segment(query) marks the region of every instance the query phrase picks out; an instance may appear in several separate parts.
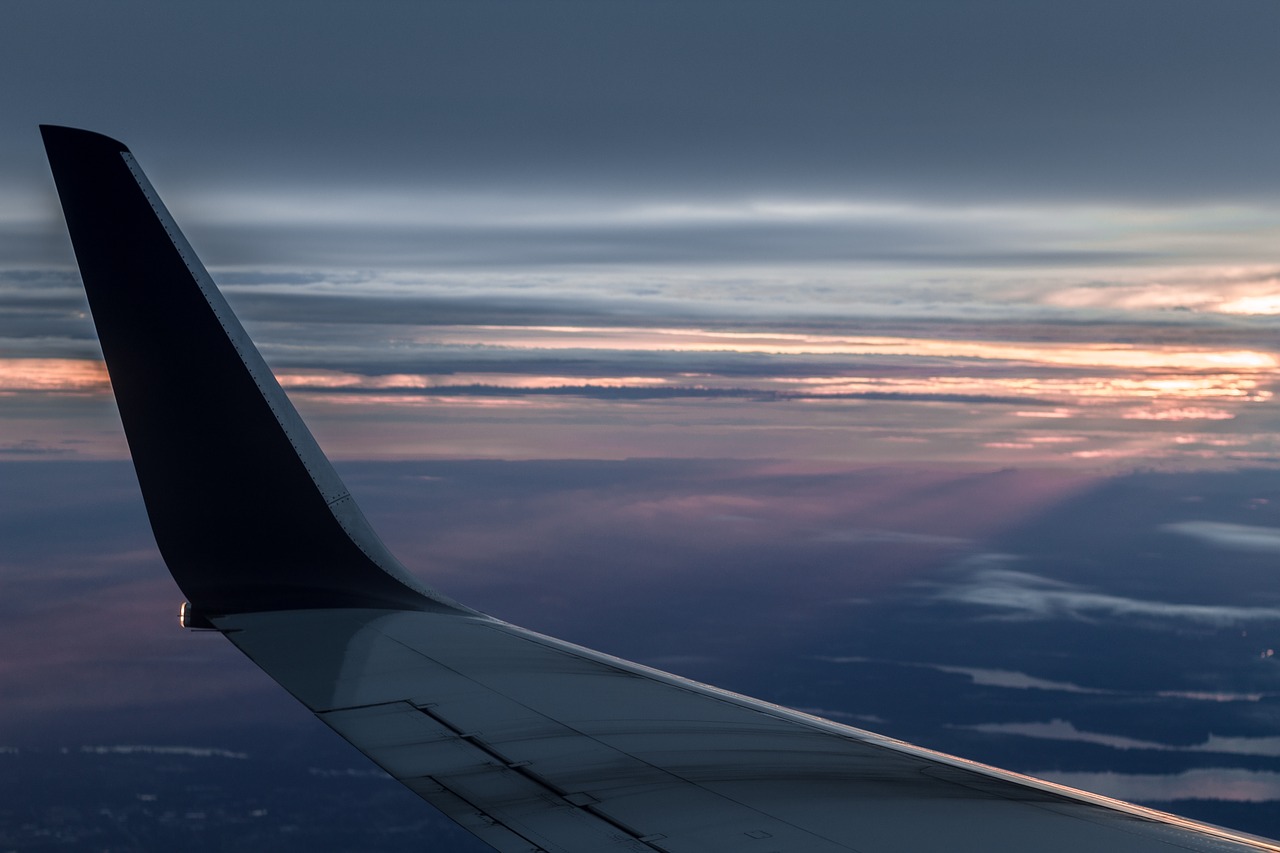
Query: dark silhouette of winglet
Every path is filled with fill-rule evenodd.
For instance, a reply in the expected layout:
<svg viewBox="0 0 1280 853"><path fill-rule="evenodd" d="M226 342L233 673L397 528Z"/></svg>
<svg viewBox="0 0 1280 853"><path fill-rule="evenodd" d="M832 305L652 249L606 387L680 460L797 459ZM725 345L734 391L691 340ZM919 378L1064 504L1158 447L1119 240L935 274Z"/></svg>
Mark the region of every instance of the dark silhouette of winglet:
<svg viewBox="0 0 1280 853"><path fill-rule="evenodd" d="M200 617L231 613L323 607L365 607L414 610L458 607L411 577L380 542L125 146L107 136L75 128L40 126L157 544L175 579Z"/></svg>

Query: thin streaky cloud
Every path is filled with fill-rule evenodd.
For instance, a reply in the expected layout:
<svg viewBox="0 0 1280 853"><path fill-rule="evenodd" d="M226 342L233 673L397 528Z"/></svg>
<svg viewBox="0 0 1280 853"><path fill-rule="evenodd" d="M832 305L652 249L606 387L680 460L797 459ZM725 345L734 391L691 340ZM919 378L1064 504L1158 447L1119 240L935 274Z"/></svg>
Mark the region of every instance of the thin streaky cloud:
<svg viewBox="0 0 1280 853"><path fill-rule="evenodd" d="M81 746L80 752L89 754L108 755L124 755L141 754L164 755L205 758L249 759L248 753L227 750L222 748L183 746L136 745L113 745L111 746Z"/></svg>
<svg viewBox="0 0 1280 853"><path fill-rule="evenodd" d="M1280 552L1280 528L1265 527L1213 521L1200 520L1171 523L1160 527L1164 531L1189 537L1206 544L1230 550L1252 552L1275 553Z"/></svg>
<svg viewBox="0 0 1280 853"><path fill-rule="evenodd" d="M1027 618L1046 619L1081 619L1103 617L1144 617L1158 620L1185 621L1216 626L1228 626L1258 622L1280 621L1280 608L1224 605L1205 605L1134 598L1097 592L1028 573L1005 569L983 569L955 584L936 592L935 600L1001 610Z"/></svg>
<svg viewBox="0 0 1280 853"><path fill-rule="evenodd" d="M1087 694L1105 694L1113 691L1083 686L1075 683L1040 678L1018 671L939 665L929 665L940 672L966 675L974 685L1026 690L1031 689Z"/></svg>
<svg viewBox="0 0 1280 853"><path fill-rule="evenodd" d="M1268 757L1280 757L1280 737L1274 736L1254 737L1209 735L1203 742L1183 745L1165 743L1078 729L1072 722L1058 718L1045 722L1020 722L975 724L959 727L970 730L987 733L1094 744L1121 750L1145 750L1229 754Z"/></svg>
<svg viewBox="0 0 1280 853"><path fill-rule="evenodd" d="M1084 694L1113 694L1117 691L1088 687L1068 682L1045 679L1017 671L956 666L925 662L894 661L858 656L824 656L817 659L832 663L887 663L895 665L928 669L935 671L966 676L974 685L1024 690L1030 689Z"/></svg>
<svg viewBox="0 0 1280 853"><path fill-rule="evenodd" d="M852 355L911 356L1033 362L1053 366L1178 371L1269 371L1280 369L1280 356L1261 350L1156 345L1142 347L1123 344L1084 344L909 338L903 336L841 335L783 331L729 331L689 328L630 328L559 326L532 326L510 327L482 325L468 328L436 329L425 333L433 343L464 345L498 345L538 350L591 348L607 350L758 353L777 355Z"/></svg>
<svg viewBox="0 0 1280 853"><path fill-rule="evenodd" d="M952 549L961 549L973 546L973 540L959 537L904 531L869 529L858 528L829 531L818 536L821 541L876 544L893 544Z"/></svg>
<svg viewBox="0 0 1280 853"><path fill-rule="evenodd" d="M990 668L968 667L925 662L900 661L859 656L820 656L818 660L837 664L856 663L872 663L929 669L935 671L966 676L973 685L1018 690L1040 690L1082 694L1124 696L1149 695L1142 691L1129 691L1092 687L1070 682L1043 678L1019 671ZM1231 702L1257 702L1274 694L1254 692L1161 690L1150 694L1162 698L1184 699L1189 701L1222 703ZM867 603L861 601L845 603Z"/></svg>

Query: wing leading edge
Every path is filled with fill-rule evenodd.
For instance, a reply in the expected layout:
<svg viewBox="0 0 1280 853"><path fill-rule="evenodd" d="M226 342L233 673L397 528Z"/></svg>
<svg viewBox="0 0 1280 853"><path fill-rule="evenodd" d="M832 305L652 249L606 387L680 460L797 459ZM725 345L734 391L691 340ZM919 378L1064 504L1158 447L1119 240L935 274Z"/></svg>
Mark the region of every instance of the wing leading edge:
<svg viewBox="0 0 1280 853"><path fill-rule="evenodd" d="M614 851L813 853L949 850L996 851L1278 851L1280 845L965 761L717 689L524 630L464 607L419 583L386 552L124 145L86 130L44 126L42 132L155 536L170 571L196 610L318 717L415 792L498 850L579 853Z"/></svg>

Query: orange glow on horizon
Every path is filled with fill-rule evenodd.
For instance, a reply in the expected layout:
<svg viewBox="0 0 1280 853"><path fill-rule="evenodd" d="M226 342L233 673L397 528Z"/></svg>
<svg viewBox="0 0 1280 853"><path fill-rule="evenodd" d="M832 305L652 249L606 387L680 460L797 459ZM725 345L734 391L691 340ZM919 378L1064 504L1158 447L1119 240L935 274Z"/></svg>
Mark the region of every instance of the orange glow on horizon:
<svg viewBox="0 0 1280 853"><path fill-rule="evenodd" d="M1280 444L1257 426L1274 405L1280 358L1270 352L1232 346L1086 344L648 328L455 326L417 328L410 334L433 349L462 353L469 367L465 373L434 372L430 351L383 374L364 374L357 368L287 367L276 374L322 439L332 429L347 453L370 455L353 437L359 424L393 436L377 455L470 455L530 458L730 455L852 460L906 456L936 460L1063 464L1085 460L1105 464L1143 460L1202 466L1280 460ZM90 429L64 434L46 429L54 411L94 418L111 386L103 363L87 358L0 359L0 393L21 408L25 431L11 440L12 454L100 452L101 437ZM723 352L710 366L680 353ZM668 358L627 358L626 352L672 353ZM1204 428L1221 434L1178 439L1173 436ZM537 363L555 365L545 374L526 372ZM482 358L473 357L472 347L488 349ZM799 360L804 353L826 358Z"/></svg>
<svg viewBox="0 0 1280 853"><path fill-rule="evenodd" d="M518 374L399 374L369 375L327 370L288 370L277 375L283 387L297 391L364 391L366 402L407 403L410 395L376 394L380 391L420 391L418 398L447 396L453 399L476 399L456 392L460 388L477 387L518 396L520 391L637 388L705 391L709 397L720 391L775 393L786 399L813 401L882 394L927 397L950 397L1051 399L1091 407L1117 402L1154 404L1163 401L1261 402L1273 397L1257 377L1237 373L1124 377L1102 376L1071 378L952 376L892 377L852 376L775 377L766 375L717 377L708 375L672 378L648 376L604 377L541 376ZM1126 418L1168 419L1233 417L1222 409L1184 407L1152 410L1152 414L1124 414ZM1071 418L1080 412L1060 406L1051 409L1015 412L1015 416L1034 418Z"/></svg>
<svg viewBox="0 0 1280 853"><path fill-rule="evenodd" d="M827 334L711 331L698 329L577 327L573 326L475 326L433 330L427 340L449 344L502 346L536 350L590 349L611 351L724 352L787 355L883 355L961 358L1038 363L1048 365L1144 370L1204 370L1265 371L1280 368L1280 357L1268 352L1173 346L1140 346L1115 343L1077 344L973 341L885 336L847 336Z"/></svg>
<svg viewBox="0 0 1280 853"><path fill-rule="evenodd" d="M11 358L0 360L0 394L10 394L24 392L63 393L107 393L111 388L104 363L96 360L56 358Z"/></svg>
<svg viewBox="0 0 1280 853"><path fill-rule="evenodd" d="M1167 409L1135 409L1121 414L1122 419L1137 420L1177 421L1188 420L1230 420L1236 415L1222 409L1205 407L1176 407Z"/></svg>
<svg viewBox="0 0 1280 853"><path fill-rule="evenodd" d="M1158 376L1126 378L1104 376L1057 379L1026 377L966 377L960 376L908 378L838 377L779 378L772 381L797 386L809 386L805 390L815 396L876 392L907 394L951 394L955 395L1070 398L1079 405L1110 400L1172 398L1192 399L1219 398L1241 401L1259 401L1269 399L1273 392L1261 389L1261 380L1233 373L1189 376ZM1018 412L1021 417L1063 418L1072 416L1068 410L1058 408L1040 412Z"/></svg>
<svg viewBox="0 0 1280 853"><path fill-rule="evenodd" d="M668 380L657 377L631 376L605 377L538 376L496 373L472 374L390 374L368 375L321 369L291 369L276 373L276 378L284 388L315 389L420 389L427 390L439 388L484 387L539 390L572 387L620 388L661 386L671 384Z"/></svg>

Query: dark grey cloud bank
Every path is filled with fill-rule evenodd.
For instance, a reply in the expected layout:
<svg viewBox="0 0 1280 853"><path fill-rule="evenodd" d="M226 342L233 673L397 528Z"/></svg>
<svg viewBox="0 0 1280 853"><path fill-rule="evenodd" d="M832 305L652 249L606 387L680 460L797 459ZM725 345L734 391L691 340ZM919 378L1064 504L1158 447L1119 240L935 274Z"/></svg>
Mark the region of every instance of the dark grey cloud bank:
<svg viewBox="0 0 1280 853"><path fill-rule="evenodd" d="M37 121L87 125L135 142L158 177L205 185L245 179L313 185L318 173L362 183L513 186L789 191L967 197L1080 196L1134 199L1272 196L1280 179L1271 144L1280 130L1269 85L1280 69L1271 36L1280 24L1280 10L1265 1L1216 4L1162 0L1060 4L931 0L885 3L700 2L228 3L207 7L135 0L100 5L65 1L10 3L0 41L0 69L5 77L3 142L10 170L32 173L39 164L31 142Z"/></svg>
<svg viewBox="0 0 1280 853"><path fill-rule="evenodd" d="M1148 251L1038 246L976 226L867 223L837 225L806 223L640 225L514 228L498 226L462 228L442 226L409 229L402 226L354 227L275 227L202 228L197 220L196 227L210 263L224 262L247 266L288 263L315 266L377 265L428 268L525 268L614 264L702 266L727 263L789 265L850 262L963 268L1120 266L1185 259L1171 252L1166 258Z"/></svg>
<svg viewBox="0 0 1280 853"><path fill-rule="evenodd" d="M684 292L640 269L582 276L534 270L525 275L473 280L446 273L399 278L372 270L292 271L214 268L214 275L238 314L276 366L312 366L359 369L365 359L357 350L377 350L412 327L485 326L580 326L623 330L637 327L857 335L879 335L981 341L1021 340L1070 344L1111 343L1139 346L1188 345L1269 350L1276 348L1277 315L1229 315L1183 310L1116 312L1001 303L998 294L986 297L942 277L905 286L845 287L801 274L783 283L712 273ZM87 304L76 271L59 268L0 269L0 346L14 355L98 355ZM684 370L695 370L713 360L721 371L765 357L740 354L728 358L709 353L685 353ZM833 362L810 357L789 367L775 364L772 370L799 374ZM474 355L489 366L522 371L530 356L500 366L501 353ZM654 354L630 353L638 370L653 369ZM919 359L944 374L957 369L956 361ZM1274 270L1260 270L1255 279L1275 278ZM613 360L607 352L592 352L589 358ZM1105 293L1106 281L1092 284Z"/></svg>
<svg viewBox="0 0 1280 853"><path fill-rule="evenodd" d="M370 270L414 270L447 277L456 301L421 299L438 281L386 290L407 316L482 317L481 322L673 321L757 323L782 316L801 324L884 317L1092 323L1107 318L1117 271L1183 264L1268 264L1280 172L1269 141L1280 136L1269 85L1280 69L1270 41L1280 10L1261 1L1218 6L1172 0L1054 4L1011 2L794 3L774 2L541 3L239 2L200 7L142 0L100 4L20 1L8 5L0 45L3 116L0 140L0 269L69 269L72 260L34 126L44 121L101 129L129 143L218 280L254 287L280 276L316 276L332 295ZM15 294L0 337L33 341L75 336L75 315ZM354 317L393 313L391 300L325 304L303 285L275 290L273 312L305 318L350 308ZM1051 299L1065 282L1079 293L1096 284L1103 297L1071 306ZM1159 306L1157 322L1186 323L1175 302Z"/></svg>

